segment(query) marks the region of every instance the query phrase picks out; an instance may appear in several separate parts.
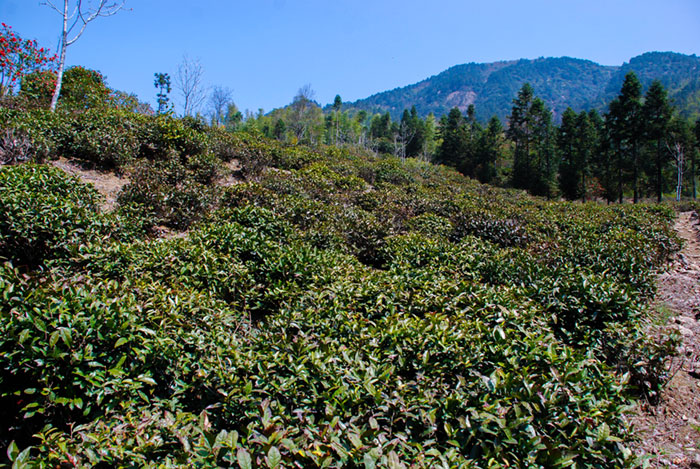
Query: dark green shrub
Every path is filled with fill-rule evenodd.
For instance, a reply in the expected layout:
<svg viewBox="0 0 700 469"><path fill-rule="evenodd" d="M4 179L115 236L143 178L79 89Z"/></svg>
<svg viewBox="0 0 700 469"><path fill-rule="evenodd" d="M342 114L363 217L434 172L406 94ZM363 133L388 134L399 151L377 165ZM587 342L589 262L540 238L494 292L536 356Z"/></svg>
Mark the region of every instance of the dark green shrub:
<svg viewBox="0 0 700 469"><path fill-rule="evenodd" d="M60 114L44 110L24 111L18 111L0 107L0 130L18 135L26 135L29 140L29 157L32 161L40 163L50 157L54 157L60 154L61 145L67 134L65 118Z"/></svg>
<svg viewBox="0 0 700 469"><path fill-rule="evenodd" d="M120 205L138 204L154 215L159 223L178 229L185 229L212 209L218 198L218 189L214 186L202 184L195 179L197 172L194 177L180 162L178 157L161 161L145 161L139 162L132 171L130 183L123 188L118 199Z"/></svg>
<svg viewBox="0 0 700 469"><path fill-rule="evenodd" d="M447 219L431 213L424 213L408 220L406 224L408 230L417 232L429 236L444 238L446 238L453 230L451 222Z"/></svg>
<svg viewBox="0 0 700 469"><path fill-rule="evenodd" d="M452 220L454 228L450 236L455 240L460 240L466 235L473 235L497 244L503 247L518 246L524 246L528 241L527 234L522 227L521 223L514 219L502 219L496 218L483 211L476 212L467 212L461 213Z"/></svg>
<svg viewBox="0 0 700 469"><path fill-rule="evenodd" d="M120 168L136 157L139 146L137 136L139 125L133 114L125 111L91 109L85 112L68 117L66 116L68 128L65 137L61 143L61 153L68 158L74 158L102 168Z"/></svg>
<svg viewBox="0 0 700 469"><path fill-rule="evenodd" d="M100 197L96 191L55 168L28 164L17 166L0 168L0 211L3 215L0 219L0 257L11 262L16 266L37 267L48 259L67 255L80 244L99 239L104 228L97 214Z"/></svg>

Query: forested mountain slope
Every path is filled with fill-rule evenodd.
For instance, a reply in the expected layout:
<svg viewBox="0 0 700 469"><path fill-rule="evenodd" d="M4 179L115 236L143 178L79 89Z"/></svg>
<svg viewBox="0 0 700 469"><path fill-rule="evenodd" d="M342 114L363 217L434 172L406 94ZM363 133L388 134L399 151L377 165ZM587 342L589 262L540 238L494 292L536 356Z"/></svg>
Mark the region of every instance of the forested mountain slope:
<svg viewBox="0 0 700 469"><path fill-rule="evenodd" d="M571 106L576 112L593 108L604 110L605 106L620 88L626 73L634 71L646 89L654 79L659 79L670 92L670 96L681 112L689 116L697 116L700 106L700 58L671 52L650 52L633 58L621 66L604 66L590 61L566 57L556 58L543 58L481 64L474 63L458 65L418 83L378 94L347 104L347 108L363 109L372 112L390 112L393 119L398 119L403 111L415 105L419 115L425 116L432 112L437 116L446 114L453 106L465 111L470 104L475 104L477 118L483 122L495 114L503 121L510 112L513 97L525 82L529 82L536 92L552 109L558 121L565 108Z"/></svg>

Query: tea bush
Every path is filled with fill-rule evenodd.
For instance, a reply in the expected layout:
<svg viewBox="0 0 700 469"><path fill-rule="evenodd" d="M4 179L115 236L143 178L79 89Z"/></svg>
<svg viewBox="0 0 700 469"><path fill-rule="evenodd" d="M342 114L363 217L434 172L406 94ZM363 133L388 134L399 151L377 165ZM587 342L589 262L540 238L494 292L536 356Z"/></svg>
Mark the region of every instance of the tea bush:
<svg viewBox="0 0 700 469"><path fill-rule="evenodd" d="M634 398L654 400L668 377L664 364L674 341L655 342L644 334L647 301L654 292L654 273L680 245L670 226L674 214L668 207L555 203L477 184L444 167L333 148L311 149L203 127L199 121L114 113L52 116L3 110L14 128L22 128L55 152L104 166L114 164L131 175L114 212L100 213L97 192L47 166L21 165L0 169L0 251L0 420L0 441L11 462L42 467L624 467L637 463L626 445L634 437L622 414ZM242 163L241 182L223 189L216 184L225 163L235 159ZM165 240L151 236L155 224L189 230L183 236ZM85 135L71 135L81 125Z"/></svg>
<svg viewBox="0 0 700 469"><path fill-rule="evenodd" d="M100 240L101 224L96 215L100 196L94 189L87 187L74 178L68 177L60 170L44 166L28 165L0 168L0 211L3 215L0 221L0 260L10 261L16 266L38 267L47 259L68 255L79 244Z"/></svg>

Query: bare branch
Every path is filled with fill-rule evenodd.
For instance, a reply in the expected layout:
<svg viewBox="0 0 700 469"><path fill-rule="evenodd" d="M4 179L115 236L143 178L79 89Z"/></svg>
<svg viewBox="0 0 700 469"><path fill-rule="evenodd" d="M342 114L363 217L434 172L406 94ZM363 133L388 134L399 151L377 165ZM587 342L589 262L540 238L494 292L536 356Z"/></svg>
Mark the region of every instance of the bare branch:
<svg viewBox="0 0 700 469"><path fill-rule="evenodd" d="M99 17L106 17L113 16L124 8L125 4L125 0L118 2L107 4L107 0L99 0L99 4L93 9L88 8L83 12L83 4L82 0L78 0L74 11L68 18L72 19L75 15L75 20L71 26L67 29L67 35L70 35L78 23L82 23L80 30L74 37L70 39L66 38L66 45L71 45L77 41L83 34L88 24Z"/></svg>
<svg viewBox="0 0 700 469"><path fill-rule="evenodd" d="M185 54L175 76L175 87L179 92L183 100L183 115L188 116L197 112L206 98L206 92L202 83L204 70L198 59L191 60Z"/></svg>
<svg viewBox="0 0 700 469"><path fill-rule="evenodd" d="M48 6L54 10L58 13L62 15L63 15L63 12L58 9L53 3L51 0L46 0L40 3L43 5Z"/></svg>

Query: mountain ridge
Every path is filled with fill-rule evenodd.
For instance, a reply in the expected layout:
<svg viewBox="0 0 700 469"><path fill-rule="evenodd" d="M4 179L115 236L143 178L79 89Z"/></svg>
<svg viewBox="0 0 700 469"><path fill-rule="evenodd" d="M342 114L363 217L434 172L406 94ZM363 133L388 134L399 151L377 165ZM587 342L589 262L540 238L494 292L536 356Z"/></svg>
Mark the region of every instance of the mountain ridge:
<svg viewBox="0 0 700 469"><path fill-rule="evenodd" d="M648 52L632 58L621 65L601 65L590 60L570 57L551 57L547 58L508 60L486 63L469 63L456 65L416 83L373 94L368 97L344 104L343 109L362 110L372 113L390 113L393 119L399 119L404 109L410 109L414 104L419 115L425 117L431 112L438 117L447 113L453 106L465 111L470 104L474 104L477 119L485 121L495 114L503 121L509 113L513 99L522 85L527 81L533 86L536 95L542 98L552 110L557 120L568 106L577 111L592 109L604 111L609 101L618 94L626 73L633 71L637 74L645 90L654 79L659 79L669 91L669 97L684 115L694 118L700 114L700 59L695 55L688 55L672 52Z"/></svg>

